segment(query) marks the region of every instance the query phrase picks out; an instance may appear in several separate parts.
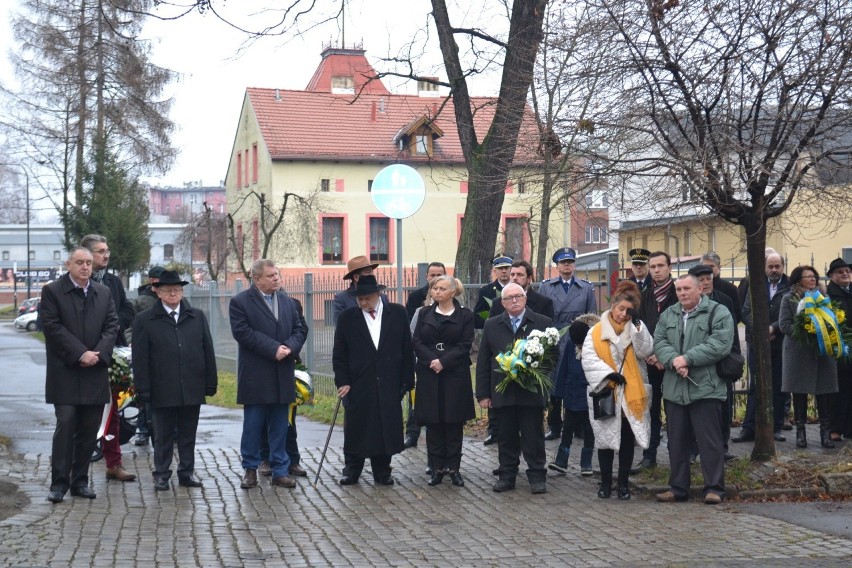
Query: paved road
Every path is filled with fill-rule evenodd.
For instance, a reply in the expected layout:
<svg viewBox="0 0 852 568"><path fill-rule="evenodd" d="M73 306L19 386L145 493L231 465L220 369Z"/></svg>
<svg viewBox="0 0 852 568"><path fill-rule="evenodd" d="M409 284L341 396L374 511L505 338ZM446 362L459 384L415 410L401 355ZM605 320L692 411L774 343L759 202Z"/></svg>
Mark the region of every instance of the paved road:
<svg viewBox="0 0 852 568"><path fill-rule="evenodd" d="M328 463L316 487L303 478L295 490L272 488L265 482L252 492L239 489L241 470L236 442L216 434L198 450L197 471L206 484L200 491L176 487L169 491L155 493L150 475L151 459L147 450L126 452L124 466L140 475L139 482L123 484L104 480L102 463L93 465L93 487L99 497L93 501L71 498L56 506L45 501L50 466L43 438L51 417L45 404L6 397L43 376L18 377L6 371L0 381L1 428L41 446L18 459L0 456L0 476L14 480L33 501L25 512L0 523L0 566L263 566L633 566L637 565L764 566L852 566L852 538L829 531L798 525L794 514L777 515L729 502L715 507L696 502L662 505L639 497L627 502L597 499L595 481L575 474L548 479L548 494L533 496L522 478L515 492L493 494L491 470L496 464L496 449L467 440L462 466L467 482L465 488L427 486L423 445L394 458L395 487L376 487L368 474L358 486L343 488L334 483L343 461L338 442L331 446ZM0 356L7 371L10 361L34 360L35 355L9 353L15 350L38 352L28 338L0 331ZM303 444L303 466L316 472L321 444ZM29 414L43 426L31 427Z"/></svg>

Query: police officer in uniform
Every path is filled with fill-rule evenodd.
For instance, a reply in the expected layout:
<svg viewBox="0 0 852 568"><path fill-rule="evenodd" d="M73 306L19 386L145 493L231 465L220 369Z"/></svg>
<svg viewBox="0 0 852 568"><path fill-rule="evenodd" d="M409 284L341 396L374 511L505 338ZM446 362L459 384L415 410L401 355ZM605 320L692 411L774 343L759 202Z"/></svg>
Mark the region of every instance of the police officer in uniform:
<svg viewBox="0 0 852 568"><path fill-rule="evenodd" d="M569 326L575 318L583 314L597 312L597 307L593 284L574 276L576 252L573 248L563 247L554 252L552 259L557 266L559 276L543 281L538 293L553 300L554 312L553 325L559 329ZM547 417L549 431L544 438L549 440L561 438L562 422L560 397L551 396L551 410ZM560 393L562 384L567 376L567 366L562 368L562 356L566 351L570 354L574 354L574 346L566 332L560 343L560 361L558 365L554 382L555 393Z"/></svg>
<svg viewBox="0 0 852 568"><path fill-rule="evenodd" d="M632 275L627 279L636 283L641 293L647 288L652 286L652 278L649 271L648 262L651 253L649 250L641 248L634 248L627 253L631 257L632 271Z"/></svg>

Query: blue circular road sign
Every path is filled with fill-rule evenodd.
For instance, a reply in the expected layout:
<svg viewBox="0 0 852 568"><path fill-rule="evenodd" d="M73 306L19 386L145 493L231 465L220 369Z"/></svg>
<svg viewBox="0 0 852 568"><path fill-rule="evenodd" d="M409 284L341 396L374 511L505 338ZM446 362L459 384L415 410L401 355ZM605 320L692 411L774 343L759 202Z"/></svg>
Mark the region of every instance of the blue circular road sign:
<svg viewBox="0 0 852 568"><path fill-rule="evenodd" d="M373 181L371 192L373 202L380 212L389 218L402 219L409 217L417 212L424 202L425 196L425 184L419 173L409 165L395 164L383 168L376 176Z"/></svg>

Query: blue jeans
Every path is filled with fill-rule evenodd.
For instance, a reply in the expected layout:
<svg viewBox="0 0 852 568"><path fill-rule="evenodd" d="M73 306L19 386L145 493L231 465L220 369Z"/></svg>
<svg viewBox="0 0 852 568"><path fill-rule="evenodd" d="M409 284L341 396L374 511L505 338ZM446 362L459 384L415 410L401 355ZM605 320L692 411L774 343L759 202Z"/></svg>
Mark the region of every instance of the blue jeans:
<svg viewBox="0 0 852 568"><path fill-rule="evenodd" d="M262 432L266 427L270 448L270 454L269 459L274 477L283 477L289 475L290 460L286 451L286 441L288 425L289 404L257 404L244 406L244 419L241 443L241 455L243 468L247 470L252 469L256 470L261 462L261 438Z"/></svg>

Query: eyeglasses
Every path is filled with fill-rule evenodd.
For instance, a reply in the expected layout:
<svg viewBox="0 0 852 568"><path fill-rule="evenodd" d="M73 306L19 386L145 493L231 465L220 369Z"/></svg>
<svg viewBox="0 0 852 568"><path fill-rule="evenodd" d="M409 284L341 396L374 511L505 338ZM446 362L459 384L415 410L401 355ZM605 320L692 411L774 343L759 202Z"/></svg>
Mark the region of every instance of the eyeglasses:
<svg viewBox="0 0 852 568"><path fill-rule="evenodd" d="M518 302L525 298L525 296L523 295L514 295L512 296L506 296L501 298L503 302L511 303Z"/></svg>
<svg viewBox="0 0 852 568"><path fill-rule="evenodd" d="M816 279L816 275L812 274L804 274L800 277L803 279Z"/></svg>
<svg viewBox="0 0 852 568"><path fill-rule="evenodd" d="M166 289L160 288L159 291L167 295L175 295L182 294L183 292L183 288L170 289Z"/></svg>
<svg viewBox="0 0 852 568"><path fill-rule="evenodd" d="M102 250L97 250L91 251L95 254L101 254L107 256L111 255L110 254L110 250L108 249L100 249Z"/></svg>

